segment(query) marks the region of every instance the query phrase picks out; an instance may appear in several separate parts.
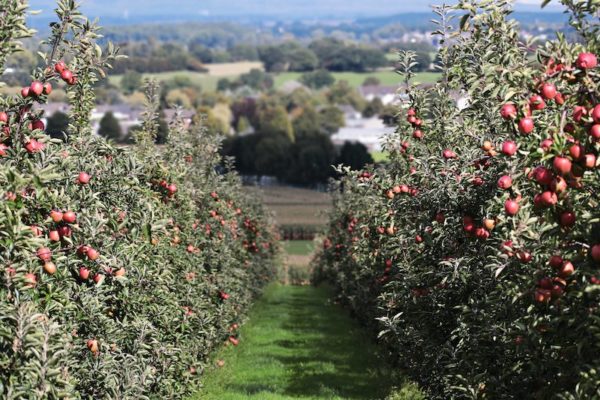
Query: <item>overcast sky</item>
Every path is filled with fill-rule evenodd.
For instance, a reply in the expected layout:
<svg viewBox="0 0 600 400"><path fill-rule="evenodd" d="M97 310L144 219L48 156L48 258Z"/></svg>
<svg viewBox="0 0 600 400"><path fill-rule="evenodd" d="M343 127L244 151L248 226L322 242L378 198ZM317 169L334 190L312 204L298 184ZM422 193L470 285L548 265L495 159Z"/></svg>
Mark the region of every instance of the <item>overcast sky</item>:
<svg viewBox="0 0 600 400"><path fill-rule="evenodd" d="M341 17L372 16L390 15L405 12L428 12L430 4L438 4L445 0L289 0L83 0L84 12L90 16L99 17L105 16L120 17L180 15L219 16L262 15L284 17L291 20L295 17L304 18L311 16L330 16L337 15ZM55 0L30 0L32 9L42 10L44 16L49 16L56 3ZM516 0L517 10L530 11L540 11L541 0ZM546 8L555 11L560 10L555 4ZM446 0L448 4L457 0Z"/></svg>

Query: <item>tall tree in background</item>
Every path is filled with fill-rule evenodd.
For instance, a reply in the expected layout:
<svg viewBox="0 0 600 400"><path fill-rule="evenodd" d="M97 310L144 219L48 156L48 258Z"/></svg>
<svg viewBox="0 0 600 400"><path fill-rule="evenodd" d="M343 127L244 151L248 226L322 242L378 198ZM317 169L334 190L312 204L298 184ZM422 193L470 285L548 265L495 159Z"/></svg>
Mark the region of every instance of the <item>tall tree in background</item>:
<svg viewBox="0 0 600 400"><path fill-rule="evenodd" d="M98 133L99 135L111 140L118 142L122 139L122 131L118 120L114 116L112 112L107 112L103 117L100 122Z"/></svg>
<svg viewBox="0 0 600 400"><path fill-rule="evenodd" d="M51 116L47 118L46 131L52 138L66 139L68 136L67 132L69 123L69 118L67 114L57 111Z"/></svg>

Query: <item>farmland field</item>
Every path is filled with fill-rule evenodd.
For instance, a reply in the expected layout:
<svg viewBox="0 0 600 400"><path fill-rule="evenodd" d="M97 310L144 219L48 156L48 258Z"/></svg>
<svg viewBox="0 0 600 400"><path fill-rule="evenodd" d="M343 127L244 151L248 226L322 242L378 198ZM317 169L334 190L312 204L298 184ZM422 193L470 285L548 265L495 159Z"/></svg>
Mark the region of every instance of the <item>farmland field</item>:
<svg viewBox="0 0 600 400"><path fill-rule="evenodd" d="M328 211L331 207L331 198L329 194L312 190L289 187L265 187L261 188L253 187L245 187L245 189L262 199L267 209L272 212L278 225L304 225L321 226L325 220L322 216L323 213Z"/></svg>
<svg viewBox="0 0 600 400"><path fill-rule="evenodd" d="M347 80L352 87L360 87L366 78L372 76L378 78L382 85L395 85L401 82L400 76L394 70L383 71L359 73L355 72L337 72L332 74L336 80ZM279 88L283 86L286 82L293 80L298 80L302 74L297 72L285 72L277 75L275 79L275 86ZM424 72L422 73L417 73L414 79L414 82L423 83L433 83L439 78L439 74L434 72Z"/></svg>
<svg viewBox="0 0 600 400"><path fill-rule="evenodd" d="M257 62L240 62L236 63L212 64L205 65L209 72L179 71L166 72L149 74L142 74L145 78L149 77L160 81L164 81L172 79L177 76L183 76L187 77L195 84L201 86L204 91L212 91L216 90L218 80L224 78L235 79L240 75L249 71L254 68L262 69L262 64ZM351 72L340 72L332 73L337 80L345 80L355 87L360 87L366 78L372 76L378 78L382 85L394 85L400 83L400 76L394 71L391 70L387 71L382 71L361 73ZM296 72L286 72L275 75L275 87L280 88L287 82L295 80L299 80L302 73ZM417 73L413 81L421 83L434 83L438 78L440 74L433 72L425 72L421 73ZM123 75L112 75L108 78L112 84L119 85Z"/></svg>

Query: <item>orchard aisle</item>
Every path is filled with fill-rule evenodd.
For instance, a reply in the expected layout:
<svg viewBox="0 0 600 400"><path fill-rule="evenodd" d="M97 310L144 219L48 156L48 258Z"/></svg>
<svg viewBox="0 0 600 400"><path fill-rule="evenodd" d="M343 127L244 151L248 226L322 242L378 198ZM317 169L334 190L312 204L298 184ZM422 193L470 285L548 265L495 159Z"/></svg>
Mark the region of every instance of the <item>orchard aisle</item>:
<svg viewBox="0 0 600 400"><path fill-rule="evenodd" d="M394 368L388 366L378 355L374 344L360 326L348 316L344 310L330 302L331 294L328 289L309 286L291 286L273 285L255 306L248 322L241 330L240 343L237 347L228 346L219 353L217 358L225 360L225 367L208 371L205 383L206 387L192 399L217 399L221 400L254 399L385 399L393 389L394 383L402 380L394 376ZM408 385L393 399L418 399L415 388Z"/></svg>

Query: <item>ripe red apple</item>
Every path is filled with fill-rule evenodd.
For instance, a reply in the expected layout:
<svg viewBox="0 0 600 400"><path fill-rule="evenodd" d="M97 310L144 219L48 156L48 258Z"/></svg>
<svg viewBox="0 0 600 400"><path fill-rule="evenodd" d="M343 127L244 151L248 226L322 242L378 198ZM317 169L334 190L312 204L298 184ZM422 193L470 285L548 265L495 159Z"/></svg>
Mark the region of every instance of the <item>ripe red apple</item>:
<svg viewBox="0 0 600 400"><path fill-rule="evenodd" d="M65 70L66 66L67 65L63 62L65 61L60 61L56 63L54 67L55 71L60 74Z"/></svg>
<svg viewBox="0 0 600 400"><path fill-rule="evenodd" d="M504 190L509 189L512 185L512 179L510 176L506 175L505 175L501 177L500 177L497 183L497 184L499 188Z"/></svg>
<svg viewBox="0 0 600 400"><path fill-rule="evenodd" d="M590 127L589 133L595 140L599 140L600 138L600 124L596 124Z"/></svg>
<svg viewBox="0 0 600 400"><path fill-rule="evenodd" d="M598 104L592 109L591 114L591 116L593 119L595 123L600 124L600 104Z"/></svg>
<svg viewBox="0 0 600 400"><path fill-rule="evenodd" d="M176 193L177 191L177 186L174 184L169 184L167 187L168 192L172 194Z"/></svg>
<svg viewBox="0 0 600 400"><path fill-rule="evenodd" d="M595 55L593 53L583 52L584 53L580 53L576 61L576 64L578 68L583 69L591 69L596 67L597 65L597 59Z"/></svg>
<svg viewBox="0 0 600 400"><path fill-rule="evenodd" d="M553 166L556 172L562 175L566 175L570 172L571 172L572 167L572 163L571 162L568 158L562 156L558 156L554 158L553 162Z"/></svg>
<svg viewBox="0 0 600 400"><path fill-rule="evenodd" d="M517 214L520 208L518 204L515 200L511 199L507 199L505 203L505 210L508 215L513 216Z"/></svg>
<svg viewBox="0 0 600 400"><path fill-rule="evenodd" d="M475 236L480 239L485 240L489 238L490 234L490 232L484 228L482 227L480 227L475 230Z"/></svg>
<svg viewBox="0 0 600 400"><path fill-rule="evenodd" d="M76 214L72 211L68 211L63 214L63 221L69 224L72 224L76 222Z"/></svg>
<svg viewBox="0 0 600 400"><path fill-rule="evenodd" d="M63 226L65 225L58 227L58 232L61 237L70 237L72 233L72 231L70 227L68 226Z"/></svg>
<svg viewBox="0 0 600 400"><path fill-rule="evenodd" d="M126 272L126 269L124 268L120 268L114 272L114 276L117 277L121 277L125 276Z"/></svg>
<svg viewBox="0 0 600 400"><path fill-rule="evenodd" d="M94 261L98 259L99 258L99 254L98 251L90 247L86 249L86 255L89 260Z"/></svg>
<svg viewBox="0 0 600 400"><path fill-rule="evenodd" d="M551 290L551 297L554 299L560 298L564 293L564 287L558 284L554 284Z"/></svg>
<svg viewBox="0 0 600 400"><path fill-rule="evenodd" d="M573 117L574 121L579 123L588 113L587 109L585 107L581 106L575 106L573 110Z"/></svg>
<svg viewBox="0 0 600 400"><path fill-rule="evenodd" d="M549 290L552 289L553 285L553 283L552 279L548 277L544 277L538 282L538 286L543 289Z"/></svg>
<svg viewBox="0 0 600 400"><path fill-rule="evenodd" d="M546 83L542 85L541 92L543 97L548 100L551 100L555 98L557 94L556 86L554 84L550 83Z"/></svg>
<svg viewBox="0 0 600 400"><path fill-rule="evenodd" d="M97 284L98 284L102 283L105 279L105 275L102 274L96 273L93 278L94 282Z"/></svg>
<svg viewBox="0 0 600 400"><path fill-rule="evenodd" d="M513 141L505 141L502 145L502 153L508 156L513 156L517 151L517 146L515 142Z"/></svg>
<svg viewBox="0 0 600 400"><path fill-rule="evenodd" d="M90 175L85 172L80 172L78 176L78 182L83 185L84 185L88 184L91 178Z"/></svg>
<svg viewBox="0 0 600 400"><path fill-rule="evenodd" d="M50 212L50 216L54 223L60 223L63 219L63 213L59 211L55 210L53 210Z"/></svg>
<svg viewBox="0 0 600 400"><path fill-rule="evenodd" d="M413 132L413 138L414 138L419 140L423 138L423 132L419 129L418 129Z"/></svg>
<svg viewBox="0 0 600 400"><path fill-rule="evenodd" d="M83 266L79 268L79 275L80 279L85 280L87 280L88 279L90 274L90 270Z"/></svg>
<svg viewBox="0 0 600 400"><path fill-rule="evenodd" d="M532 258L532 256L530 252L523 250L521 251L519 251L517 255L518 257L520 262L524 264L531 262Z"/></svg>
<svg viewBox="0 0 600 400"><path fill-rule="evenodd" d="M546 186L551 184L554 178L554 174L548 169L542 166L537 166L533 172L533 178L535 179L538 184Z"/></svg>
<svg viewBox="0 0 600 400"><path fill-rule="evenodd" d="M442 153L443 158L448 159L456 158L456 155L452 150L448 149L444 149Z"/></svg>
<svg viewBox="0 0 600 400"><path fill-rule="evenodd" d="M42 83L38 81L33 81L30 86L29 90L29 94L38 97L43 94L44 87Z"/></svg>
<svg viewBox="0 0 600 400"><path fill-rule="evenodd" d="M236 338L232 336L230 336L228 340L229 340L229 342L235 346L237 346L239 344L239 340Z"/></svg>
<svg viewBox="0 0 600 400"><path fill-rule="evenodd" d="M54 230L50 231L48 236L49 236L50 241L56 242L60 241L60 235L58 231L57 230Z"/></svg>
<svg viewBox="0 0 600 400"><path fill-rule="evenodd" d="M567 190L567 183L563 177L557 176L552 182L550 186L550 189L554 192L558 194L559 194Z"/></svg>
<svg viewBox="0 0 600 400"><path fill-rule="evenodd" d="M35 274L31 273L26 273L24 276L24 280L28 287L31 288L35 287L37 283L37 277Z"/></svg>
<svg viewBox="0 0 600 400"><path fill-rule="evenodd" d="M23 87L20 92L22 97L25 98L29 97L30 95L30 88L28 87Z"/></svg>
<svg viewBox="0 0 600 400"><path fill-rule="evenodd" d="M543 98L539 95L532 95L529 100L529 104L532 109L537 111L542 110L546 107L546 104Z"/></svg>
<svg viewBox="0 0 600 400"><path fill-rule="evenodd" d="M0 122L3 123L7 123L8 121L8 114L5 112L0 112Z"/></svg>
<svg viewBox="0 0 600 400"><path fill-rule="evenodd" d="M517 110L514 104L512 103L507 103L502 106L502 107L500 111L501 117L506 120L511 119L515 119L517 116Z"/></svg>
<svg viewBox="0 0 600 400"><path fill-rule="evenodd" d="M9 147L3 143L0 143L0 156L3 157L7 155L7 151Z"/></svg>
<svg viewBox="0 0 600 400"><path fill-rule="evenodd" d="M49 95L51 94L53 89L51 83L49 82L45 82L43 86L43 92L45 95Z"/></svg>
<svg viewBox="0 0 600 400"><path fill-rule="evenodd" d="M597 244L591 247L591 254L592 258L595 262L600 263L600 244Z"/></svg>
<svg viewBox="0 0 600 400"><path fill-rule="evenodd" d="M480 186L484 184L484 182L482 178L478 176L477 176L473 178L471 182L476 186Z"/></svg>
<svg viewBox="0 0 600 400"><path fill-rule="evenodd" d="M550 290L542 289L536 289L534 297L535 301L539 303L546 303L550 301L551 297L551 292Z"/></svg>
<svg viewBox="0 0 600 400"><path fill-rule="evenodd" d="M578 144L574 144L569 148L569 152L573 160L580 160L583 156L585 152L585 148L582 145Z"/></svg>
<svg viewBox="0 0 600 400"><path fill-rule="evenodd" d="M40 120L34 120L31 126L32 130L45 130L45 124Z"/></svg>
<svg viewBox="0 0 600 400"><path fill-rule="evenodd" d="M226 300L229 299L230 295L227 293L223 291L221 291L220 290L219 295L222 300Z"/></svg>
<svg viewBox="0 0 600 400"><path fill-rule="evenodd" d="M543 140L540 145L540 148L545 151L549 151L552 145L553 145L553 141L551 138L547 138Z"/></svg>
<svg viewBox="0 0 600 400"><path fill-rule="evenodd" d="M32 232L35 237L38 237L42 235L42 229L40 227L33 225L31 225L30 228Z"/></svg>
<svg viewBox="0 0 600 400"><path fill-rule="evenodd" d="M559 105L563 105L565 102L565 98L561 93L557 93L554 100Z"/></svg>
<svg viewBox="0 0 600 400"><path fill-rule="evenodd" d="M559 222L562 227L571 227L575 224L576 220L576 216L574 212L570 211L565 211L560 214L559 218Z"/></svg>
<svg viewBox="0 0 600 400"><path fill-rule="evenodd" d="M557 269L561 267L563 263L563 258L559 255L552 255L549 260L549 264L553 269Z"/></svg>
<svg viewBox="0 0 600 400"><path fill-rule="evenodd" d="M419 235L416 235L415 238L415 242L418 244L423 242L423 238Z"/></svg>
<svg viewBox="0 0 600 400"><path fill-rule="evenodd" d="M39 248L36 253L37 256L41 261L46 262L50 261L52 257L52 253L50 249L46 247L42 247L44 248Z"/></svg>
<svg viewBox="0 0 600 400"><path fill-rule="evenodd" d="M540 196L539 200L542 206L549 207L555 205L558 201L558 199L556 193L549 191L544 191Z"/></svg>
<svg viewBox="0 0 600 400"><path fill-rule="evenodd" d="M60 73L63 80L68 83L72 81L73 77L73 73L69 70L65 69Z"/></svg>
<svg viewBox="0 0 600 400"><path fill-rule="evenodd" d="M525 134L525 135L531 133L534 129L534 123L532 119L528 117L521 119L518 124L518 128L520 133Z"/></svg>
<svg viewBox="0 0 600 400"><path fill-rule="evenodd" d="M593 154L586 154L584 157L583 165L587 168L590 169L592 169L596 167L596 156Z"/></svg>
<svg viewBox="0 0 600 400"><path fill-rule="evenodd" d="M43 267L44 271L50 275L54 275L55 274L57 270L56 266L53 262L49 261L45 263L44 263Z"/></svg>
<svg viewBox="0 0 600 400"><path fill-rule="evenodd" d="M565 279L572 275L575 271L574 265L569 261L564 261L558 272L559 276Z"/></svg>

